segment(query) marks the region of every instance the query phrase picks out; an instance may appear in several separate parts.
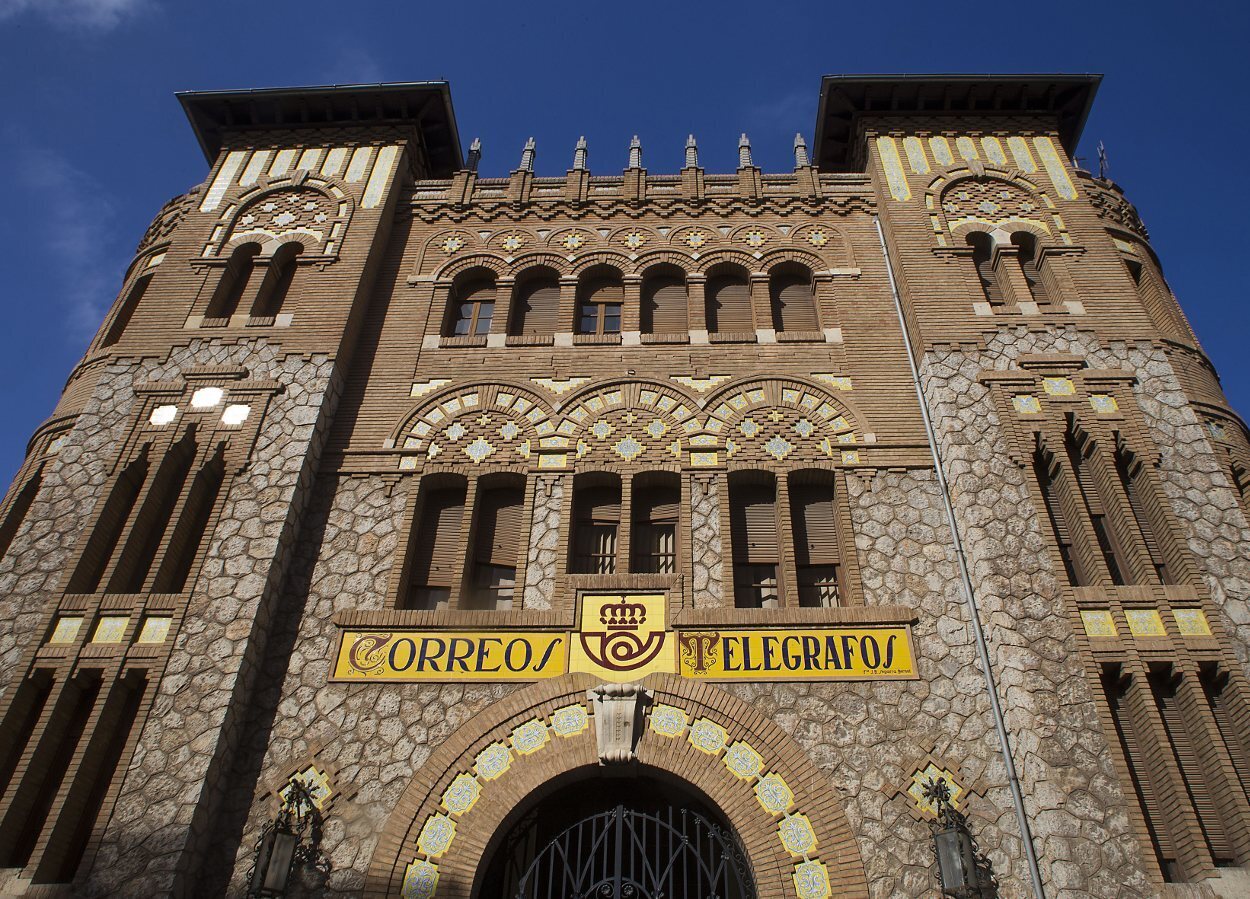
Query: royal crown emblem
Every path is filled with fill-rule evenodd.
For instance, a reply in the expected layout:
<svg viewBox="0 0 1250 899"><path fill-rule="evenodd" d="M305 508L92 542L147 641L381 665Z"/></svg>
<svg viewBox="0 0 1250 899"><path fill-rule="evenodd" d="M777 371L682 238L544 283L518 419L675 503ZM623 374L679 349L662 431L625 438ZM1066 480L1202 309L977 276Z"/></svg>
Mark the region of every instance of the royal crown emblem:
<svg viewBox="0 0 1250 899"><path fill-rule="evenodd" d="M664 630L663 597L658 597L661 606L649 609L648 602L656 597L586 596L583 600L583 626L579 634L580 644L587 658L595 665L610 672L631 672L644 667L657 658L665 644L667 636Z"/></svg>

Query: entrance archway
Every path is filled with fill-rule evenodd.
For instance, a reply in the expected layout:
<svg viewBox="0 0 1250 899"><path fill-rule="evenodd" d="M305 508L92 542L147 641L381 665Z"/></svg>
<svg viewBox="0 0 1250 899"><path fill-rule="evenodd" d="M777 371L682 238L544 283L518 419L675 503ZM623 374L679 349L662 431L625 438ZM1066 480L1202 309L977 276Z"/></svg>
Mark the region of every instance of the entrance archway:
<svg viewBox="0 0 1250 899"><path fill-rule="evenodd" d="M868 890L857 843L827 773L816 766L801 746L759 710L717 686L668 675L650 675L641 682L651 696L636 748L636 761L620 766L599 759L596 713L587 691L600 682L585 674L570 674L521 688L475 716L445 741L414 775L380 835L363 893L368 899L471 899L493 895L477 887L481 872L490 866L497 839L516 824L515 812L533 798L541 799L593 772L596 787L632 770L694 794L696 811L712 824L726 823L741 840L758 895L791 899L866 899Z"/></svg>
<svg viewBox="0 0 1250 899"><path fill-rule="evenodd" d="M718 808L695 790L660 771L641 768L616 777L596 767L569 773L531 795L510 815L487 848L472 891L477 899L499 896L538 899L584 895L593 899L655 899L688 896L716 896L722 899L756 899L754 876L739 838Z"/></svg>

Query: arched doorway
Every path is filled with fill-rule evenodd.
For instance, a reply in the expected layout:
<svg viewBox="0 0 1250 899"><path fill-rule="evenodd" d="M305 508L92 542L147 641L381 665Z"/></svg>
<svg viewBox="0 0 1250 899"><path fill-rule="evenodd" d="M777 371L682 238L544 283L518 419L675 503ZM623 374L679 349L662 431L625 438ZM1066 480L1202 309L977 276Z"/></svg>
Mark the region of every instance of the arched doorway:
<svg viewBox="0 0 1250 899"><path fill-rule="evenodd" d="M723 899L756 899L755 880L740 841L720 811L701 794L661 771L639 768L616 774L593 768L571 772L527 798L505 821L489 844L472 893L481 899L498 896L534 899L576 896L591 899L665 899L713 896Z"/></svg>

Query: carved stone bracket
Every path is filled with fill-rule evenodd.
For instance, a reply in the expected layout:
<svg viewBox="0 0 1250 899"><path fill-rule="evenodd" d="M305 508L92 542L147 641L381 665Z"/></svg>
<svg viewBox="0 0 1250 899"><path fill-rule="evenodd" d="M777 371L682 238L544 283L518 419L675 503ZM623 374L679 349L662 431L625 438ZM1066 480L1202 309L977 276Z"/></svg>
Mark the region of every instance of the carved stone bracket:
<svg viewBox="0 0 1250 899"><path fill-rule="evenodd" d="M597 749L601 765L627 764L636 760L636 750L643 731L645 711L652 701L651 693L636 683L606 684L590 689L587 694L594 710Z"/></svg>

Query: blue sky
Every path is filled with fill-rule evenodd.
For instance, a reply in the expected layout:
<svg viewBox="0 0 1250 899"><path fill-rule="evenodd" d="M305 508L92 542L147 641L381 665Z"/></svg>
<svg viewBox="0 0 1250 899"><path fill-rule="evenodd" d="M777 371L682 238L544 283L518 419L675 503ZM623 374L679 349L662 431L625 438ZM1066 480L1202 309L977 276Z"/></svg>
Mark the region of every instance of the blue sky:
<svg viewBox="0 0 1250 899"><path fill-rule="evenodd" d="M654 173L677 171L686 134L696 133L705 169L733 171L738 133L751 134L757 164L770 171L789 170L794 132L812 137L821 74L882 72L1103 72L1106 76L1078 153L1092 164L1098 140L1106 142L1114 176L1138 206L1169 277L1237 409L1250 408L1250 376L1242 350L1250 323L1240 271L1246 255L1234 213L1246 207L1248 188L1234 153L1250 144L1244 97L1248 13L1244 4L1136 2L1022 4L671 2L396 3L371 0L179 3L156 0L0 0L0 163L9 214L0 216L0 295L7 321L0 333L0 485L15 473L32 430L51 412L66 378L113 299L134 246L163 202L203 179L207 167L172 93L177 90L439 79L449 79L462 139L483 138L483 175L500 176L515 166L526 136L537 137L539 174L563 174L579 134L588 137L591 171L620 172L632 133L643 138L645 165Z"/></svg>

